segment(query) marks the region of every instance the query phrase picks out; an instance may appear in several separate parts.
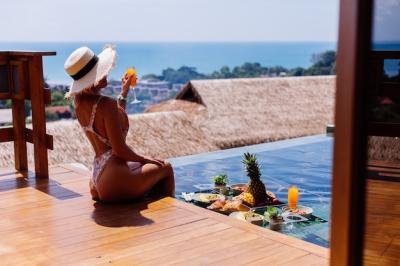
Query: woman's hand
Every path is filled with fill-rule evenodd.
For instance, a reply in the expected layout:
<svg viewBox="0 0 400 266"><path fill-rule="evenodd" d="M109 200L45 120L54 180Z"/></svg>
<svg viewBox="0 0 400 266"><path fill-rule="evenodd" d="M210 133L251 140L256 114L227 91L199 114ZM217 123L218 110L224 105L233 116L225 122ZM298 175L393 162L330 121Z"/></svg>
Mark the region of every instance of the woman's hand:
<svg viewBox="0 0 400 266"><path fill-rule="evenodd" d="M163 166L165 165L165 161L163 161L161 160L148 157L144 157L144 161L145 165L147 163L154 164L159 166Z"/></svg>
<svg viewBox="0 0 400 266"><path fill-rule="evenodd" d="M126 75L122 78L121 82L122 86L121 87L121 94L125 97L127 96L130 86L132 82L132 79L136 79L137 78L133 75Z"/></svg>

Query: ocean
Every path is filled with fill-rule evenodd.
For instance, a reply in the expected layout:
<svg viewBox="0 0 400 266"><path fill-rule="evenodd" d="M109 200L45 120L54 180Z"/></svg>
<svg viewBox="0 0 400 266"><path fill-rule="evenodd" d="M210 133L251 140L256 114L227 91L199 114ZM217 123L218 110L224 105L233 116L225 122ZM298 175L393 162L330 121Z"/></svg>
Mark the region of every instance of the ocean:
<svg viewBox="0 0 400 266"><path fill-rule="evenodd" d="M313 54L322 52L328 50L336 50L336 43L332 42L279 42L259 43L255 42L243 43L126 43L110 43L116 46L118 55L116 68L110 73L110 78L119 80L128 66L135 66L139 77L143 75L152 73L159 75L165 69L169 67L178 68L184 65L194 67L201 73L211 73L225 65L231 67L241 65L246 62L256 62L260 63L264 66L273 66L280 65L284 67L291 68L299 66L306 67L312 65L311 58ZM99 53L107 42L86 43L82 42L58 43L10 43L0 43L0 50L47 50L56 51L58 55L44 58L44 74L49 83L69 83L70 78L64 71L63 65L65 60L72 51L81 46L89 46L95 53Z"/></svg>
<svg viewBox="0 0 400 266"><path fill-rule="evenodd" d="M273 66L280 65L287 68L300 67L308 67L312 64L311 59L313 54L319 53L329 50L336 50L336 42L259 42L225 43L158 43L98 42L76 42L50 43L46 42L40 43L0 43L0 50L47 50L56 51L58 55L44 58L44 73L49 83L68 84L71 78L64 72L64 62L70 53L77 48L83 46L88 46L96 53L100 53L104 45L108 43L115 45L118 55L116 67L110 74L110 79L119 79L128 67L135 66L139 77L146 74L159 74L168 67L175 68L186 66L196 67L199 72L209 74L225 65L231 67L239 66L246 62L257 62L265 66ZM385 69L389 76L398 75L399 65L399 60L392 60L385 63ZM374 44L374 50L400 50L400 43L380 43Z"/></svg>

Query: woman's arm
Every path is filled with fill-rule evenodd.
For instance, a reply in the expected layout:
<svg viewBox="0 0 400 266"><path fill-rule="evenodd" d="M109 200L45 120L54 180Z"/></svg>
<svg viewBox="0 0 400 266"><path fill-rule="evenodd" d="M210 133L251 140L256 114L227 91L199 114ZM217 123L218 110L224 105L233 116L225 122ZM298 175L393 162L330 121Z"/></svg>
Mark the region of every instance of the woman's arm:
<svg viewBox="0 0 400 266"><path fill-rule="evenodd" d="M164 162L159 160L149 158L138 154L133 151L125 142L123 135L122 130L118 116L119 116L118 109L116 102L110 98L105 98L104 101L105 106L104 110L107 110L104 114L105 125L107 136L112 147L113 154L127 161L132 161L144 163L151 163L163 166Z"/></svg>
<svg viewBox="0 0 400 266"><path fill-rule="evenodd" d="M122 78L121 83L121 91L120 95L124 98L126 99L128 95L130 85L133 79L135 79L137 78L133 75L131 75L129 76L126 75ZM126 100L120 99L119 97L118 101L118 105L125 110L126 106ZM136 80L135 81L136 84Z"/></svg>

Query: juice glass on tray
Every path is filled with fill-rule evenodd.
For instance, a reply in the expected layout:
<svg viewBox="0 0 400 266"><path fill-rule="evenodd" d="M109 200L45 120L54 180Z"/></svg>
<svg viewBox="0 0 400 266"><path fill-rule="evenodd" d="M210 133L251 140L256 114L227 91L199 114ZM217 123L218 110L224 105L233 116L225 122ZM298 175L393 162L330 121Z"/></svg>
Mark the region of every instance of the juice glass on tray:
<svg viewBox="0 0 400 266"><path fill-rule="evenodd" d="M298 200L299 196L299 192L297 187L295 186L290 186L288 190L288 205L291 210L296 210L297 208Z"/></svg>

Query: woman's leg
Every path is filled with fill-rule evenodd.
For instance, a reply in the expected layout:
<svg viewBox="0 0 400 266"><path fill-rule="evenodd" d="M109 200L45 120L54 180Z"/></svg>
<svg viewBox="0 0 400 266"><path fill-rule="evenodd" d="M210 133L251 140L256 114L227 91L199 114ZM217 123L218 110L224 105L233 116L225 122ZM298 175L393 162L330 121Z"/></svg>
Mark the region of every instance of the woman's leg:
<svg viewBox="0 0 400 266"><path fill-rule="evenodd" d="M110 162L101 175L97 188L100 200L105 201L119 201L136 199L142 197L152 189L155 185L159 186L161 194L174 197L175 189L174 177L172 167L168 162L165 166L160 166L153 164L145 164L132 171L125 165Z"/></svg>
<svg viewBox="0 0 400 266"><path fill-rule="evenodd" d="M167 195L171 197L175 197L175 183L173 169L171 164L167 163L164 168L165 174L166 177L162 178L151 190L152 194L155 195L159 195L159 194L163 195Z"/></svg>
<svg viewBox="0 0 400 266"><path fill-rule="evenodd" d="M99 200L99 196L97 191L93 183L92 179L90 179L89 186L90 188L90 192L92 196L92 199L96 201Z"/></svg>
<svg viewBox="0 0 400 266"><path fill-rule="evenodd" d="M139 192L142 196L153 189L154 189L162 195L170 196L171 197L175 197L175 186L174 175L172 167L170 163L166 163L164 166L160 166L153 164L146 164L139 168L133 171L133 175L142 180L140 186L128 186L132 189L132 193ZM135 181L131 183L134 185Z"/></svg>

